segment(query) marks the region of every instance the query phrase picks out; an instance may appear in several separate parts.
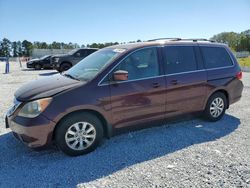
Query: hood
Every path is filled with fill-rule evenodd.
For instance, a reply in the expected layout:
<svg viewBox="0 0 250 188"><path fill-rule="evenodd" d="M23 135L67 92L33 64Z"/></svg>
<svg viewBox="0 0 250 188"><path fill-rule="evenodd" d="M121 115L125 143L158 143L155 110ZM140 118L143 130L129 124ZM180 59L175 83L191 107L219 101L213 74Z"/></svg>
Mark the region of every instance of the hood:
<svg viewBox="0 0 250 188"><path fill-rule="evenodd" d="M28 61L28 63L31 62L39 61L39 59L37 58L33 59L32 59Z"/></svg>
<svg viewBox="0 0 250 188"><path fill-rule="evenodd" d="M41 78L37 80L30 82L26 84L20 88L15 92L15 98L19 101L28 101L52 96L65 90L84 84L84 82L75 80L58 74L57 75L49 76L45 78Z"/></svg>

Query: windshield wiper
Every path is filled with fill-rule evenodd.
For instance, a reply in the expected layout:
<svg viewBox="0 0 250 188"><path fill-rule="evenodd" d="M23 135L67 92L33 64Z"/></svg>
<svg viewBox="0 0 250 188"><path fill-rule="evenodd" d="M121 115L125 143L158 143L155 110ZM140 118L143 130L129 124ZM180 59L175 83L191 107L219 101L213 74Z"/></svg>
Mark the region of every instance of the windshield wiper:
<svg viewBox="0 0 250 188"><path fill-rule="evenodd" d="M62 74L67 77L75 80L80 81L80 80L69 74Z"/></svg>

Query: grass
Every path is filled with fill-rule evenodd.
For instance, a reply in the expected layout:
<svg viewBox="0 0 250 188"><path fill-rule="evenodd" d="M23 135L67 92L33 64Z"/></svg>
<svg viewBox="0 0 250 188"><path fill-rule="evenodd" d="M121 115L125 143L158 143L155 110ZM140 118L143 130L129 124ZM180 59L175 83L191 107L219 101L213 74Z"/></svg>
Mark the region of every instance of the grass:
<svg viewBox="0 0 250 188"><path fill-rule="evenodd" d="M238 61L241 66L245 66L250 67L250 57L246 57L248 58L238 58Z"/></svg>

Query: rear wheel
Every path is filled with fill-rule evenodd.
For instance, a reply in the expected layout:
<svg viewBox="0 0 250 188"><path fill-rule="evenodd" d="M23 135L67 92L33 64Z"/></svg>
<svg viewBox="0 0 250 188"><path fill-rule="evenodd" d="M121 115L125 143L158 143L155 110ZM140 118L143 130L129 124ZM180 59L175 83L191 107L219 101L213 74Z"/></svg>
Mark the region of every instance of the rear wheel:
<svg viewBox="0 0 250 188"><path fill-rule="evenodd" d="M41 70L42 66L39 64L35 64L34 68L36 69L34 70Z"/></svg>
<svg viewBox="0 0 250 188"><path fill-rule="evenodd" d="M59 68L60 72L63 72L71 68L72 67L71 64L67 63L63 63L62 65L61 63L60 70Z"/></svg>
<svg viewBox="0 0 250 188"><path fill-rule="evenodd" d="M219 92L218 92L214 94L208 99L206 107L204 113L205 118L210 121L217 121L221 119L225 113L225 112L227 105L227 101L226 97L223 93Z"/></svg>
<svg viewBox="0 0 250 188"><path fill-rule="evenodd" d="M98 145L102 139L103 137L103 129L101 121L95 116L93 114L83 112L85 113L79 113L73 114L68 117L59 124L57 129L56 132L55 137L56 143L61 150L68 155L73 156L75 156L85 154L90 152L94 150Z"/></svg>

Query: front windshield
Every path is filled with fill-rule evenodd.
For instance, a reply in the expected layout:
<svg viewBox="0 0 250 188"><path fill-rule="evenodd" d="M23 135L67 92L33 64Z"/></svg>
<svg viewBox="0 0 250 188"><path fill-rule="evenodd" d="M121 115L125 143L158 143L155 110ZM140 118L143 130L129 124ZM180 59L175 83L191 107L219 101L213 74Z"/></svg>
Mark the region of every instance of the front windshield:
<svg viewBox="0 0 250 188"><path fill-rule="evenodd" d="M78 80L87 81L91 80L93 78L108 64L122 52L114 49L103 49L93 53L82 60L80 62L64 73L65 75L69 75L74 78Z"/></svg>

